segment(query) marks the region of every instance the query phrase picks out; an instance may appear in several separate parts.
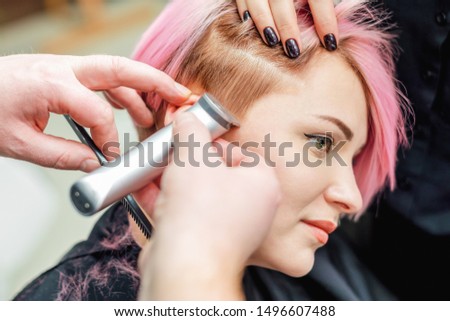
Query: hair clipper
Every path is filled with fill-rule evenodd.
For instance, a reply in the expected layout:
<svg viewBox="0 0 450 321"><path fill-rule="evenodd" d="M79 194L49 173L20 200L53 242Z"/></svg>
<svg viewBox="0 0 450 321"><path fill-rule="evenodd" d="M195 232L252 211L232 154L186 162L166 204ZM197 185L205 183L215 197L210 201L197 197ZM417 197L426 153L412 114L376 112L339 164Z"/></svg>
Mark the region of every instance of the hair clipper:
<svg viewBox="0 0 450 321"><path fill-rule="evenodd" d="M172 124L162 128L130 150L113 161L107 163L98 169L80 179L72 185L70 192L72 202L81 214L89 216L118 201L128 194L140 189L157 177L162 173L165 167L160 164L167 164L170 152L173 147L173 141ZM239 126L238 120L232 115L210 94L205 94L192 107L185 111L193 113L208 129L214 140L230 130L232 126Z"/></svg>

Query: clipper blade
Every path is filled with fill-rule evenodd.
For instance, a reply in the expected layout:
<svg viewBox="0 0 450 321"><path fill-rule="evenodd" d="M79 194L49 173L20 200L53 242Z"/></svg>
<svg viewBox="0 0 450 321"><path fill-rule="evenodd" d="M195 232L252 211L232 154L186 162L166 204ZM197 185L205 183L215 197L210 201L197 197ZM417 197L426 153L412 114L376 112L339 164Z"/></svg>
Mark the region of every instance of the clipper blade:
<svg viewBox="0 0 450 321"><path fill-rule="evenodd" d="M148 239L152 236L152 227L148 219L135 200L131 195L127 195L127 196L120 200L122 204L129 213L140 229L144 236Z"/></svg>

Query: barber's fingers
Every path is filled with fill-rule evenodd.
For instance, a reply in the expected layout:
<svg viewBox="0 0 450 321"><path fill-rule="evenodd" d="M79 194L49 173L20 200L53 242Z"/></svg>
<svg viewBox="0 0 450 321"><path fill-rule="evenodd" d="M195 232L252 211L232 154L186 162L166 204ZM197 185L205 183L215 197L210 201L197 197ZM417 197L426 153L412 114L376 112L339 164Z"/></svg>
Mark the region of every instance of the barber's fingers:
<svg viewBox="0 0 450 321"><path fill-rule="evenodd" d="M229 153L233 153L231 157L228 153L225 158L231 159L233 163L231 168L227 168L229 171L229 177L235 177L246 182L247 186L252 190L253 194L257 193L259 198L264 200L257 205L255 205L254 212L259 213L256 221L254 227L259 229L260 233L265 230L267 231L260 236L266 235L271 222L276 211L277 206L281 200L281 191L279 182L274 167L267 164L263 156L259 154L256 150L244 149L222 139L219 139L215 142L229 148L223 148ZM230 166L230 164L227 160L227 165Z"/></svg>
<svg viewBox="0 0 450 321"><path fill-rule="evenodd" d="M136 125L140 127L147 128L152 126L154 121L152 114L139 94L134 90L130 88L124 87L119 87L111 89L104 92L106 98L114 107L122 109L127 109L128 112Z"/></svg>
<svg viewBox="0 0 450 321"><path fill-rule="evenodd" d="M267 176L269 181L273 182L275 188L277 181L273 166L271 168L265 161L263 156L259 154L254 150L244 149L240 146L220 138L214 141L215 146L218 146L218 149L222 155L223 159L228 167L233 167L233 170L241 171L250 175L260 175L261 177Z"/></svg>
<svg viewBox="0 0 450 321"><path fill-rule="evenodd" d="M93 90L103 90L123 86L146 92L154 92L169 102L177 105L182 103L191 96L191 91L176 82L166 74L148 65L122 57L112 56L100 56L72 57L74 63L73 70L78 80L84 85Z"/></svg>
<svg viewBox="0 0 450 321"><path fill-rule="evenodd" d="M258 193L259 202L255 203L253 210L258 214L257 220L253 222L255 228L258 228L260 232L266 231L259 236L264 237L266 236L269 230L277 208L282 199L281 187L275 170L273 167L269 167L264 161L262 157L260 157L258 162L250 167L246 167L240 166L232 168L234 174L250 184L249 188ZM261 238L260 241L256 243L254 248L256 249L262 240Z"/></svg>
<svg viewBox="0 0 450 321"><path fill-rule="evenodd" d="M214 145L225 162L227 166L231 167L235 167L240 165L241 161L245 159L246 157L241 148L237 145L231 142L225 140L221 138L219 138L214 141Z"/></svg>
<svg viewBox="0 0 450 321"><path fill-rule="evenodd" d="M247 0L246 3L247 7L256 26L262 38L266 44L272 47L279 43L280 39L272 14L268 0Z"/></svg>
<svg viewBox="0 0 450 321"><path fill-rule="evenodd" d="M125 109L125 107L120 104L108 93L106 91L104 92L103 93L105 98L111 106L117 109Z"/></svg>
<svg viewBox="0 0 450 321"><path fill-rule="evenodd" d="M26 151L19 151L18 155L14 155L19 159L23 159L45 167L70 170L80 170L89 172L99 167L100 165L93 152L86 146L81 143L45 134L27 127L22 130L21 139L23 143L18 143L12 148L16 148L21 145L26 147Z"/></svg>
<svg viewBox="0 0 450 321"><path fill-rule="evenodd" d="M296 58L300 56L301 50L301 45L300 32L297 21L297 16L293 0L269 0L270 7L276 26L277 32L279 33L285 52L289 58Z"/></svg>
<svg viewBox="0 0 450 321"><path fill-rule="evenodd" d="M174 158L176 156L184 166L189 165L193 165L193 161L201 165L203 162L203 154L204 146L212 141L211 135L208 130L195 115L189 112L184 112L177 115L174 120L173 125L174 147Z"/></svg>
<svg viewBox="0 0 450 321"><path fill-rule="evenodd" d="M200 98L200 96L195 95L191 95L191 96L184 104L180 106L168 105L166 109L164 120L164 126L165 126L172 122L173 119L179 114L184 112L192 107Z"/></svg>
<svg viewBox="0 0 450 321"><path fill-rule="evenodd" d="M319 37L322 43L327 50L333 51L337 49L339 36L338 34L337 19L335 11L334 4L333 0L308 0L313 18L316 30Z"/></svg>
<svg viewBox="0 0 450 321"><path fill-rule="evenodd" d="M59 88L63 94L57 98L56 102L50 106L50 112L54 112L60 114L68 114L78 123L82 126L89 128L92 137L96 145L104 152L106 147L109 146L109 152L119 153L118 145L111 147L111 143L118 143L118 134L114 119L113 111L107 102L97 95L79 84L72 84L69 82Z"/></svg>

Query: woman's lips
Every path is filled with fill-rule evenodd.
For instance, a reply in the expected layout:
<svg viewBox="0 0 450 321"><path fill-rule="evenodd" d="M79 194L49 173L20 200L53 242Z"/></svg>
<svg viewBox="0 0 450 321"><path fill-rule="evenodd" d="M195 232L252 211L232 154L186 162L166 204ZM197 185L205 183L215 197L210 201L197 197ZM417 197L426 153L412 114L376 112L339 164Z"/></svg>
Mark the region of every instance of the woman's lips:
<svg viewBox="0 0 450 321"><path fill-rule="evenodd" d="M313 234L321 244L326 244L327 242L330 234L337 228L336 224L330 221L318 220L302 220L303 224L304 223L310 227Z"/></svg>

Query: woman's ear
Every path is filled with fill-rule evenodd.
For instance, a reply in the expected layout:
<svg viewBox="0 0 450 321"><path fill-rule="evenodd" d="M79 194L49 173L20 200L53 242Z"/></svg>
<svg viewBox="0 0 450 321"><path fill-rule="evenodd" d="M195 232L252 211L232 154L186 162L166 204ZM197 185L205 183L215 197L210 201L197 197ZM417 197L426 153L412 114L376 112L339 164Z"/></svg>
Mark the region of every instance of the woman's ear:
<svg viewBox="0 0 450 321"><path fill-rule="evenodd" d="M200 98L200 96L194 95L192 95L183 105L178 107L170 104L167 107L164 119L164 126L166 126L170 123L171 123L178 113L182 112L188 109L194 105Z"/></svg>

